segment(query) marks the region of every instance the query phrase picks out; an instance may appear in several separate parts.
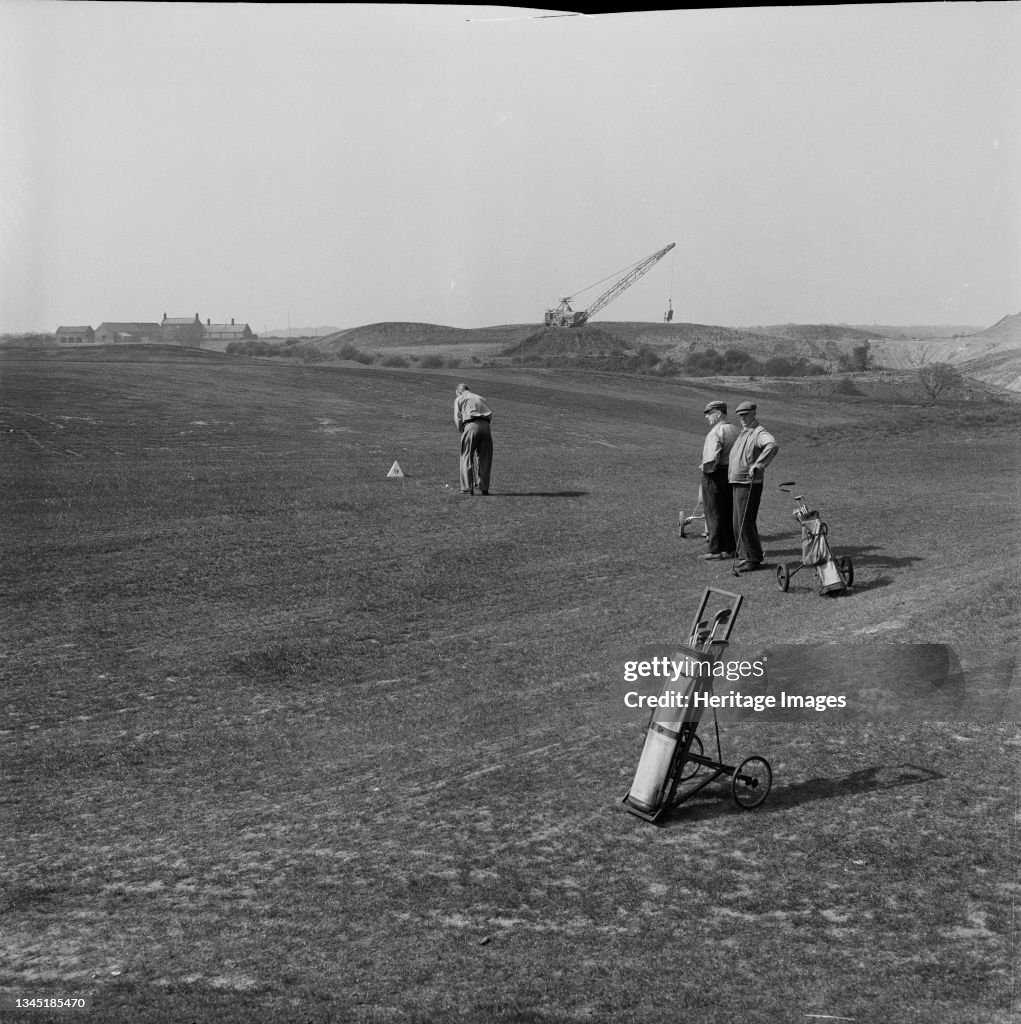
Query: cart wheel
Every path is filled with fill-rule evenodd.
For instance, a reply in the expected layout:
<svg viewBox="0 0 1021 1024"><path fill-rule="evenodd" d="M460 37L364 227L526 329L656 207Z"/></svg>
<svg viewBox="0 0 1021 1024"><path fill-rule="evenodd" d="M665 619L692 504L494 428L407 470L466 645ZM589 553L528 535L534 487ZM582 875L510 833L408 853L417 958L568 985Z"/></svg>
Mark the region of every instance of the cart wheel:
<svg viewBox="0 0 1021 1024"><path fill-rule="evenodd" d="M852 586L854 577L853 565L851 559L845 556L840 559L838 565L841 572L844 577L847 586Z"/></svg>
<svg viewBox="0 0 1021 1024"><path fill-rule="evenodd" d="M763 757L753 756L744 760L735 770L731 784L732 794L736 803L743 808L750 809L757 807L765 800L771 788L772 774L770 766Z"/></svg>
<svg viewBox="0 0 1021 1024"><path fill-rule="evenodd" d="M702 766L697 763L693 763L686 760L682 765L678 778L683 782L694 777ZM702 742L697 734L693 736L689 750L689 754L694 754L702 757L704 749Z"/></svg>
<svg viewBox="0 0 1021 1024"><path fill-rule="evenodd" d="M786 566L782 564L777 566L776 573L776 587L782 592L787 592L789 588L790 575Z"/></svg>

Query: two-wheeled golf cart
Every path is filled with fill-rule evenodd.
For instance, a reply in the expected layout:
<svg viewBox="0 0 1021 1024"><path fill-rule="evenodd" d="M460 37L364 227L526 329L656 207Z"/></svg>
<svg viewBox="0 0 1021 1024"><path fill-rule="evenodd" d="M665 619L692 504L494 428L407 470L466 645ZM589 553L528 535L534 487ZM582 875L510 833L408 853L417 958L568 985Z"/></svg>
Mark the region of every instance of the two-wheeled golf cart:
<svg viewBox="0 0 1021 1024"><path fill-rule="evenodd" d="M712 696L713 668L725 652L743 597L710 587L706 589L691 628L688 645L677 654L687 662L688 672L666 686L658 707L652 712L643 749L632 785L621 801L627 811L650 822L659 823L672 810L721 777L729 778L732 797L741 808L755 808L765 800L771 788L772 772L769 763L758 755L747 757L735 766L723 760L716 708L712 707L717 754L715 758L705 755L703 742L697 733L707 701L706 696Z"/></svg>
<svg viewBox="0 0 1021 1024"><path fill-rule="evenodd" d="M809 567L815 571L819 595L833 595L844 592L853 585L854 574L852 560L846 556L838 559L834 557L828 543L828 526L821 520L818 510L809 510L802 495L794 495L796 506L792 515L801 524L802 538L802 562L793 567L783 564L778 566L776 572L776 586L782 592L788 592L791 578L802 568ZM796 482L790 481L778 485L782 493L793 494L796 487Z"/></svg>

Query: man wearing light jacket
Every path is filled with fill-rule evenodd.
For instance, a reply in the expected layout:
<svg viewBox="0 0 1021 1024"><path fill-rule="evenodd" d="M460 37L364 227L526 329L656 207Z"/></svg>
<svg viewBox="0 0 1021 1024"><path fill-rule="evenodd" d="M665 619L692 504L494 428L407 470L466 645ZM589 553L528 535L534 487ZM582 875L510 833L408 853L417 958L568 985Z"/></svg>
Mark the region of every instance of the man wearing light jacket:
<svg viewBox="0 0 1021 1024"><path fill-rule="evenodd" d="M757 408L754 403L746 401L737 406L736 413L742 428L730 451L729 466L729 480L732 488L734 533L737 543L737 553L741 560L738 564L738 570L748 571L759 569L763 560L763 551L756 522L764 481L764 471L779 451L776 440L756 419Z"/></svg>
<svg viewBox="0 0 1021 1024"><path fill-rule="evenodd" d="M460 485L462 493L474 494L476 485L484 496L489 494L493 447L490 424L493 414L483 399L469 390L465 383L457 385L455 396L455 424L460 434Z"/></svg>

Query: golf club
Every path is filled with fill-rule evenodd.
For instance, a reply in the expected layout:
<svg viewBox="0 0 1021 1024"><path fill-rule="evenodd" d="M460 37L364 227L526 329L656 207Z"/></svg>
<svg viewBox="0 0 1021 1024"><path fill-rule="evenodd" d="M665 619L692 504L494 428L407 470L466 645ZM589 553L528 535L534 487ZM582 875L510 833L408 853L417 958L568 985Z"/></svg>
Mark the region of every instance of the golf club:
<svg viewBox="0 0 1021 1024"><path fill-rule="evenodd" d="M708 651L714 642L717 630L729 622L732 612L732 608L723 608L713 617L713 624L703 650Z"/></svg>
<svg viewBox="0 0 1021 1024"><path fill-rule="evenodd" d="M734 577L740 577L741 573L738 568L738 564L740 560L740 551L744 528L748 511L750 504L750 486L749 491L748 500L745 504L738 533L735 539L735 543L734 558L732 562L731 572Z"/></svg>

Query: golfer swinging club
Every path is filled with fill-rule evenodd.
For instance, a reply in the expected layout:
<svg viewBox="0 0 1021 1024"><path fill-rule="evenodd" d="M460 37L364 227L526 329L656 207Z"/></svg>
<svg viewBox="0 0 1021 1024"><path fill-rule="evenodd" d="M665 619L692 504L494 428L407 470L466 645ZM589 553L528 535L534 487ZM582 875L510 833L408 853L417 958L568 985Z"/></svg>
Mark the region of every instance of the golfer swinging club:
<svg viewBox="0 0 1021 1024"><path fill-rule="evenodd" d="M763 552L756 523L764 482L764 471L779 451L776 440L756 419L757 405L745 400L735 409L742 428L730 451L729 474L733 499L733 522L739 560L736 569L740 571L750 571L760 568L763 560Z"/></svg>
<svg viewBox="0 0 1021 1024"><path fill-rule="evenodd" d="M474 494L477 485L483 495L488 495L492 463L493 445L490 424L493 414L483 399L469 390L466 384L462 383L457 386L455 394L455 423L460 435L460 487L462 493Z"/></svg>

